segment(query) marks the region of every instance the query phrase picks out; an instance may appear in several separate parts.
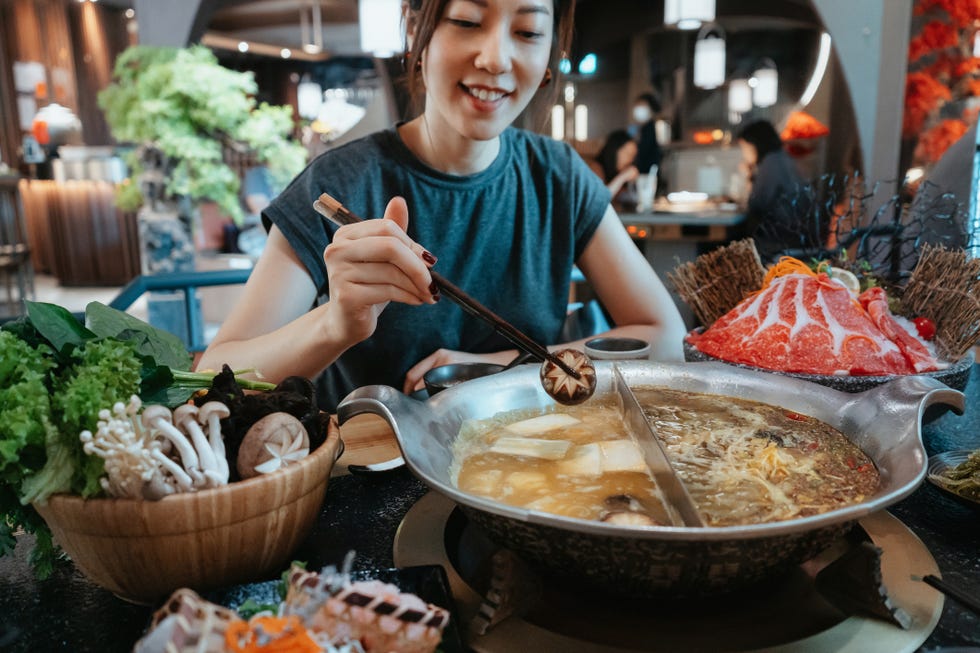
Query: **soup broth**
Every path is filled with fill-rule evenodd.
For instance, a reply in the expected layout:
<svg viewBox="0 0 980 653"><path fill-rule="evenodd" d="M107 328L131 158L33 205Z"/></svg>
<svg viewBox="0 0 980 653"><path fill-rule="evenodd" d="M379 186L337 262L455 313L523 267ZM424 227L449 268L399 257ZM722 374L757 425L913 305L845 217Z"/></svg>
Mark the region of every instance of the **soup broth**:
<svg viewBox="0 0 980 653"><path fill-rule="evenodd" d="M877 490L880 479L873 462L841 433L817 419L755 401L655 387L632 388L679 478L684 483L706 526L730 526L785 520L817 514L861 502ZM679 525L650 472L615 398L596 399L580 406L557 408L554 412L507 411L488 419L464 423L454 445L451 479L461 490L515 506L576 518L634 525Z"/></svg>
<svg viewBox="0 0 980 653"><path fill-rule="evenodd" d="M724 526L777 521L818 514L863 501L878 489L880 476L872 461L840 432L823 422L782 408L744 399L686 392L667 388L639 387L632 389L654 431L664 446L674 469L685 485L707 526Z"/></svg>
<svg viewBox="0 0 980 653"><path fill-rule="evenodd" d="M494 499L510 505L588 520L597 519L644 525L671 523L663 498L623 420L621 409L612 401L592 401L586 405L563 407L558 411L546 414L512 411L498 414L491 419L465 422L454 445L454 462L450 471L453 482L462 490Z"/></svg>

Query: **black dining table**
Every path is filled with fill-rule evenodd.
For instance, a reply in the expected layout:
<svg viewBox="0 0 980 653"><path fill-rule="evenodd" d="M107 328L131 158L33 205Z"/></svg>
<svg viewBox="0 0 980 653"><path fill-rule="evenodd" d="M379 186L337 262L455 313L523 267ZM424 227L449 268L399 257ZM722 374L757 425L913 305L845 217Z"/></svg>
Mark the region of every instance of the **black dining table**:
<svg viewBox="0 0 980 653"><path fill-rule="evenodd" d="M32 653L58 651L111 653L129 651L145 630L155 607L130 604L89 582L69 564L63 565L44 581L36 580L27 562L32 536L20 535L14 553L0 559L0 651ZM314 529L293 558L307 561L310 569L340 563L350 549L356 552L354 568L368 572L393 567L393 540L404 515L428 490L405 469L371 475L343 475L330 479L324 504ZM944 581L980 596L980 511L960 504L925 482L912 495L888 509L920 538L937 562ZM973 366L966 391L966 409L963 415L931 409L924 418L923 437L929 455L951 450L980 448L980 364ZM927 652L956 647L980 647L980 617L947 597L939 623L920 650ZM234 607L253 585L271 586L266 582L206 593L209 599Z"/></svg>

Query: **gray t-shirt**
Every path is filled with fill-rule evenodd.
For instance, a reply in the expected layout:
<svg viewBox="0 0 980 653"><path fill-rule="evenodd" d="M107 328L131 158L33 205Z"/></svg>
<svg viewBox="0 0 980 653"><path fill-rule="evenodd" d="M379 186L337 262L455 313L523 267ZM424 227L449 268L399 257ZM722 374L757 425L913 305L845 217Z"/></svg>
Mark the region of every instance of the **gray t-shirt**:
<svg viewBox="0 0 980 653"><path fill-rule="evenodd" d="M364 218L382 216L390 197L403 195L409 207L408 235L438 258L435 269L540 343L556 342L566 314L571 268L593 235L610 201L609 194L602 182L567 144L511 127L502 133L500 154L488 168L474 175L458 176L438 172L419 161L403 143L395 129L381 131L320 155L262 212L265 224L274 223L289 241L320 291L319 303L329 298L323 252L336 228L313 210L312 203L325 191ZM353 389L368 384L385 384L400 389L407 370L440 347L483 354L512 346L482 322L445 298L434 305L412 306L391 302L381 314L375 335L345 352L318 380L321 408L330 411Z"/></svg>

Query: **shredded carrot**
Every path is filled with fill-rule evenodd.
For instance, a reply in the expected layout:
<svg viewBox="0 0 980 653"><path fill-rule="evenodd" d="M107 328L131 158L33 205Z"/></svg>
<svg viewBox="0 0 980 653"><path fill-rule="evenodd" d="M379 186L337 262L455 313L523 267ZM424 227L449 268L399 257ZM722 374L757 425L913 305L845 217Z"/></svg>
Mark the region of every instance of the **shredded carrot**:
<svg viewBox="0 0 980 653"><path fill-rule="evenodd" d="M296 615L285 617L257 616L248 621L236 621L229 626L225 634L225 643L228 650L234 653L320 653L320 649Z"/></svg>
<svg viewBox="0 0 980 653"><path fill-rule="evenodd" d="M784 256L777 263L770 267L765 276L762 287L765 290L775 278L792 274L802 274L812 276L816 276L812 269L804 262L792 257Z"/></svg>

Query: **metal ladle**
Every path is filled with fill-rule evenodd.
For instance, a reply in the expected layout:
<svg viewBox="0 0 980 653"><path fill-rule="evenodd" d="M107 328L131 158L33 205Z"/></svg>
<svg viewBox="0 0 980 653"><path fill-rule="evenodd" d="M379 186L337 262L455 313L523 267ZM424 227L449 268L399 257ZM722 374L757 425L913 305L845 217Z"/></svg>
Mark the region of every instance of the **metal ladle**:
<svg viewBox="0 0 980 653"><path fill-rule="evenodd" d="M593 395L597 380L594 366L588 356L579 350L565 349L553 353L486 307L434 270L430 270L431 277L441 292L463 308L467 312L485 321L519 349L542 361L540 376L544 390L559 403L570 405L581 403ZM332 223L339 226L360 222L364 220L355 215L329 194L323 193L314 203L314 209Z"/></svg>

